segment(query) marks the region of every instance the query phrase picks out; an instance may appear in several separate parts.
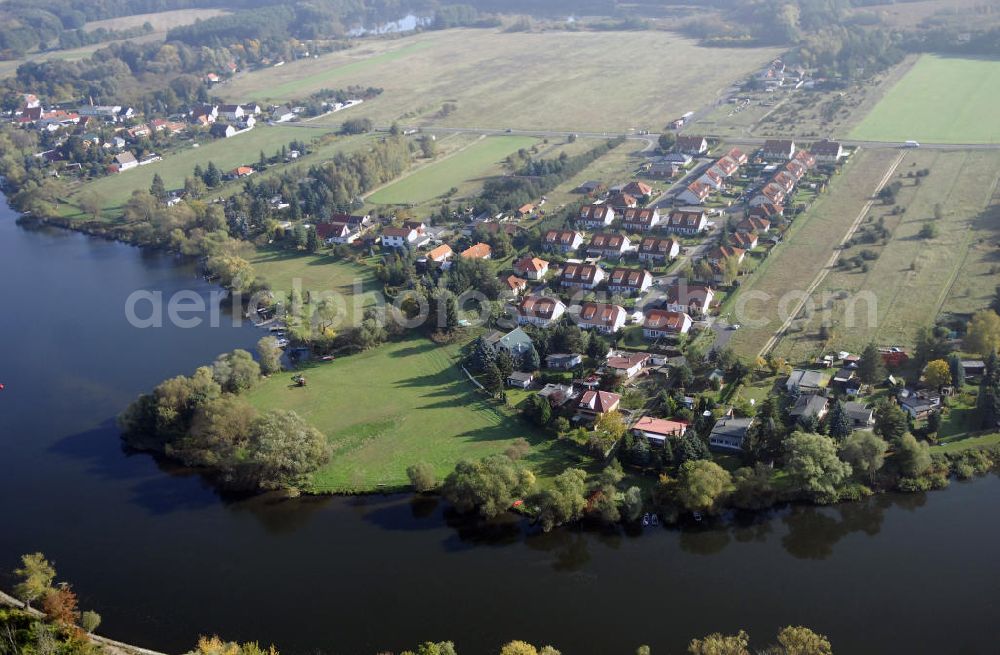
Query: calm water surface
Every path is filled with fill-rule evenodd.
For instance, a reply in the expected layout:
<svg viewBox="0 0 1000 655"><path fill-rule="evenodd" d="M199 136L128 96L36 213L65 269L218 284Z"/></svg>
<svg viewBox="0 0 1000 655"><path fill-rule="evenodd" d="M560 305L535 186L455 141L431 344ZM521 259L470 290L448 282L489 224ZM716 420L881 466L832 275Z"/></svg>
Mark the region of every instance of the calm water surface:
<svg viewBox="0 0 1000 655"><path fill-rule="evenodd" d="M134 330L125 320L124 301L132 291L193 289L207 298L212 289L175 258L61 231L23 229L5 206L0 209L0 284L5 302L0 323L0 488L0 570L10 571L22 552L44 550L89 606L104 615L102 633L168 652L183 652L203 633L278 644L284 653L373 653L380 649L400 649L427 639L454 639L464 654L493 652L501 642L515 637L558 645L565 653L631 653L639 643L650 643L656 653L680 653L690 636L745 628L762 640L789 622L809 625L831 636L839 653L1000 653L999 478L993 476L928 495L880 497L867 503L834 508L784 510L752 522L687 532L658 529L633 534L561 531L541 536L512 520L483 528L458 521L433 500L420 502L398 497L344 498L295 501L223 500L195 474L162 470L149 456L124 454L112 419L133 397L168 376L188 372L234 346L250 348L262 334L251 327Z"/></svg>

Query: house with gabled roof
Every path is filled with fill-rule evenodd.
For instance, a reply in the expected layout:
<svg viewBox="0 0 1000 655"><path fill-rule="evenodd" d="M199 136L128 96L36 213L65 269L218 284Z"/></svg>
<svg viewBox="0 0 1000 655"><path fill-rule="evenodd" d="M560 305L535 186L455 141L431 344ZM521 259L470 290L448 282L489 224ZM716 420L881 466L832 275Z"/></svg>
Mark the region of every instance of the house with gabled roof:
<svg viewBox="0 0 1000 655"><path fill-rule="evenodd" d="M381 241L383 247L394 248L399 248L413 245L419 237L417 231L411 228L397 227L385 227L382 232Z"/></svg>
<svg viewBox="0 0 1000 655"><path fill-rule="evenodd" d="M748 211L748 217L753 218L757 217L765 220L772 221L775 217L783 215L784 209L783 205L765 201L750 207Z"/></svg>
<svg viewBox="0 0 1000 655"><path fill-rule="evenodd" d="M427 253L427 257L428 261L434 262L439 264L443 264L449 261L454 255L453 249L447 244L443 244L434 248Z"/></svg>
<svg viewBox="0 0 1000 655"><path fill-rule="evenodd" d="M622 193L637 197L648 197L654 192L650 185L643 182L634 180L625 185L622 189Z"/></svg>
<svg viewBox="0 0 1000 655"><path fill-rule="evenodd" d="M548 272L549 268L549 262L539 258L530 256L524 256L513 263L513 269L516 274L520 275L529 280L542 280Z"/></svg>
<svg viewBox="0 0 1000 655"><path fill-rule="evenodd" d="M709 436L709 448L729 452L742 452L745 439L749 429L753 422L753 418L723 418L716 422Z"/></svg>
<svg viewBox="0 0 1000 655"><path fill-rule="evenodd" d="M546 250L568 253L576 250L583 244L583 235L579 232L571 230L557 230L553 229L546 232L542 240L543 246Z"/></svg>
<svg viewBox="0 0 1000 655"><path fill-rule="evenodd" d="M713 168L709 168L698 178L697 182L705 185L716 191L720 191L724 188L725 184L723 176Z"/></svg>
<svg viewBox="0 0 1000 655"><path fill-rule="evenodd" d="M715 297L715 291L710 286L689 283L686 278L681 278L664 290L664 308L670 311L686 313L695 316L703 316L709 313L711 305Z"/></svg>
<svg viewBox="0 0 1000 655"><path fill-rule="evenodd" d="M813 143L810 147L810 153L815 157L816 161L826 163L835 163L845 156L846 154L841 143L836 141L823 140Z"/></svg>
<svg viewBox="0 0 1000 655"><path fill-rule="evenodd" d="M120 173L127 170L138 167L138 161L132 153L127 151L115 155L114 162L111 166L113 172Z"/></svg>
<svg viewBox="0 0 1000 655"><path fill-rule="evenodd" d="M707 139L703 136L687 136L681 135L676 138L674 149L682 153L693 155L699 155L707 152L709 147Z"/></svg>
<svg viewBox="0 0 1000 655"><path fill-rule="evenodd" d="M786 171L779 171L772 179L771 184L774 184L781 188L785 195L790 194L794 188L796 183L795 177Z"/></svg>
<svg viewBox="0 0 1000 655"><path fill-rule="evenodd" d="M801 180L808 171L806 165L799 161L793 159L785 164L782 170L792 176L797 182Z"/></svg>
<svg viewBox="0 0 1000 655"><path fill-rule="evenodd" d="M329 244L342 243L349 243L358 237L345 222L322 222L316 224L315 228L317 236L319 239Z"/></svg>
<svg viewBox="0 0 1000 655"><path fill-rule="evenodd" d="M771 223L769 219L751 215L737 223L736 228L737 232L752 233L765 233L769 231Z"/></svg>
<svg viewBox="0 0 1000 655"><path fill-rule="evenodd" d="M648 232L655 228L660 222L660 215L658 209L654 208L627 208L622 214L622 228L630 232L637 233Z"/></svg>
<svg viewBox="0 0 1000 655"><path fill-rule="evenodd" d="M649 271L638 269L620 267L612 270L607 279L607 289L613 293L617 293L629 295L642 293L652 285L653 279Z"/></svg>
<svg viewBox="0 0 1000 655"><path fill-rule="evenodd" d="M712 249L707 253L706 258L711 264L720 265L727 259L734 258L741 263L744 259L747 252L743 249L725 245L721 245Z"/></svg>
<svg viewBox="0 0 1000 655"><path fill-rule="evenodd" d="M696 235L707 229L707 217L704 210L675 210L670 213L665 226L668 231L681 234L690 235Z"/></svg>
<svg viewBox="0 0 1000 655"><path fill-rule="evenodd" d="M491 258L492 254L492 249L488 244L480 242L473 245L468 248L461 253L460 256L465 259L476 259L487 260Z"/></svg>
<svg viewBox="0 0 1000 655"><path fill-rule="evenodd" d="M726 154L725 157L733 160L738 166L742 166L748 164L748 157L743 151L735 147L729 150Z"/></svg>
<svg viewBox="0 0 1000 655"><path fill-rule="evenodd" d="M229 138L236 135L237 130L232 124L214 123L210 129L210 135L217 138Z"/></svg>
<svg viewBox="0 0 1000 655"><path fill-rule="evenodd" d="M575 193L580 193L590 195L598 194L606 188L602 182L594 180L588 180L583 183L574 190Z"/></svg>
<svg viewBox="0 0 1000 655"><path fill-rule="evenodd" d="M685 313L661 309L650 309L645 312L643 323L643 336L649 339L655 339L668 336L674 336L687 333L693 324L691 317Z"/></svg>
<svg viewBox="0 0 1000 655"><path fill-rule="evenodd" d="M638 200L633 195L622 192L612 194L606 204L618 210L623 210L629 208L634 208L638 206Z"/></svg>
<svg viewBox="0 0 1000 655"><path fill-rule="evenodd" d="M578 326L583 329L593 329L606 334L612 334L617 332L624 326L627 314L624 308L618 305L590 302L584 302L581 307L577 319Z"/></svg>
<svg viewBox="0 0 1000 655"><path fill-rule="evenodd" d="M687 186L677 197L681 201L687 204L694 205L699 205L704 203L711 195L712 187L700 181L695 181Z"/></svg>
<svg viewBox="0 0 1000 655"><path fill-rule="evenodd" d="M622 257L624 253L630 249L631 245L630 241L627 236L617 233L610 233L600 232L593 235L590 242L587 247L587 253L592 256L603 256L613 258L618 258Z"/></svg>
<svg viewBox="0 0 1000 655"><path fill-rule="evenodd" d="M537 295L526 295L515 305L515 311L517 315L517 321L519 325L534 325L538 327L548 327L559 321L566 311L566 305L557 298Z"/></svg>
<svg viewBox="0 0 1000 655"><path fill-rule="evenodd" d="M602 203L595 203L582 206L577 216L577 226L591 229L601 229L611 225L615 217L614 209L610 205Z"/></svg>
<svg viewBox="0 0 1000 655"><path fill-rule="evenodd" d="M812 169L816 164L816 159L810 152L803 150L795 151L794 160L804 165L808 169Z"/></svg>
<svg viewBox="0 0 1000 655"><path fill-rule="evenodd" d="M503 281L503 290L510 296L517 297L527 290L528 281L515 275L508 275Z"/></svg>
<svg viewBox="0 0 1000 655"><path fill-rule="evenodd" d="M739 165L735 160L728 156L724 156L713 163L708 170L713 171L718 175L724 179L732 176L738 171Z"/></svg>
<svg viewBox="0 0 1000 655"><path fill-rule="evenodd" d="M796 151L796 147L793 140L785 139L767 139L762 149L762 156L766 159L772 160L777 159L789 160L793 157Z"/></svg>
<svg viewBox="0 0 1000 655"><path fill-rule="evenodd" d="M614 412L618 410L621 398L622 397L618 394L601 390L588 390L582 394L577 407L577 411L582 415L586 417L595 419L607 413Z"/></svg>
<svg viewBox="0 0 1000 655"><path fill-rule="evenodd" d="M638 252L638 257L640 261L647 262L665 262L673 259L680 253L680 247L677 241L668 237L661 237L647 236L642 239L639 245Z"/></svg>
<svg viewBox="0 0 1000 655"><path fill-rule="evenodd" d="M595 288L605 279L606 275L604 271L599 266L592 264L567 263L564 267L559 277L559 281L561 286L569 288L578 288L590 290Z"/></svg>
<svg viewBox="0 0 1000 655"><path fill-rule="evenodd" d="M745 250L751 250L757 247L758 243L758 235L754 232L736 231L731 235L731 239L734 245L739 248Z"/></svg>
<svg viewBox="0 0 1000 655"><path fill-rule="evenodd" d="M785 198L786 194L780 185L770 182L760 189L751 199L749 203L751 207L753 207L767 203L777 206L782 204Z"/></svg>

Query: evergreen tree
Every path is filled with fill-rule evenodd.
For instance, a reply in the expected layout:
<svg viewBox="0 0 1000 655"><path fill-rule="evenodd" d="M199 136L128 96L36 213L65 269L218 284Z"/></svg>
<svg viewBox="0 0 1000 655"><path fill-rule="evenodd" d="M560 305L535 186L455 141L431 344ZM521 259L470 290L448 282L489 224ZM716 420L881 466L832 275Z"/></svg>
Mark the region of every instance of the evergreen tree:
<svg viewBox="0 0 1000 655"><path fill-rule="evenodd" d="M875 420L874 432L886 440L893 444L909 430L908 414L894 402L889 400L884 400L877 405L874 412Z"/></svg>
<svg viewBox="0 0 1000 655"><path fill-rule="evenodd" d="M744 444L744 450L752 461L772 461L779 456L785 434L784 427L780 417L777 398L768 396L759 407L755 419L748 430Z"/></svg>
<svg viewBox="0 0 1000 655"><path fill-rule="evenodd" d="M319 247L319 241L316 229L313 225L308 230L306 245L306 250L312 253L318 252Z"/></svg>
<svg viewBox="0 0 1000 655"><path fill-rule="evenodd" d="M964 385L965 379L965 371L961 356L957 353L952 353L949 357L948 361L951 374L952 385L954 386L956 390L961 390Z"/></svg>
<svg viewBox="0 0 1000 655"><path fill-rule="evenodd" d="M540 369L541 363L539 353L533 344L524 354L522 358L522 364L521 368L525 371L532 372Z"/></svg>
<svg viewBox="0 0 1000 655"><path fill-rule="evenodd" d="M490 362L485 368L482 381L483 386L491 395L495 396L499 394L503 388L504 378L501 373L495 362Z"/></svg>
<svg viewBox="0 0 1000 655"><path fill-rule="evenodd" d="M851 422L847 414L843 403L839 400L835 400L826 418L827 426L827 433L832 437L838 441L842 441L853 432Z"/></svg>
<svg viewBox="0 0 1000 655"><path fill-rule="evenodd" d="M210 161L205 172L204 181L207 187L212 188L216 187L221 183L222 179L221 173L214 163L215 162Z"/></svg>
<svg viewBox="0 0 1000 655"><path fill-rule="evenodd" d="M859 361L858 375L861 381L867 384L874 384L881 380L885 375L885 371L881 355L878 350L877 346L873 343L869 343L863 351Z"/></svg>
<svg viewBox="0 0 1000 655"><path fill-rule="evenodd" d="M167 191L164 183L159 173L155 173L153 177L150 189L150 194L161 202L166 200L167 196Z"/></svg>

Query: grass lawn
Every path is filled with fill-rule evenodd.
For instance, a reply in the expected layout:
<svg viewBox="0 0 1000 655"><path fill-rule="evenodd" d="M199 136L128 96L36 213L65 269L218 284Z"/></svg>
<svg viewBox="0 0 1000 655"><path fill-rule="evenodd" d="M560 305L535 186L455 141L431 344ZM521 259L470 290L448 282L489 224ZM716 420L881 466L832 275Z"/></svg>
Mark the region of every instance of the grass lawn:
<svg viewBox="0 0 1000 655"><path fill-rule="evenodd" d="M387 344L371 351L312 366L304 371L309 386L301 388L291 387L288 373L270 378L245 396L258 409L293 409L328 436L334 454L330 463L315 475L311 490L322 493L378 490L384 487L395 488L408 484L405 472L408 465L422 460L432 464L441 478L451 471L458 460L502 452L519 437L525 437L534 446L524 460L543 482L585 458L569 446L541 433L532 426L483 399L457 366L459 346L439 346L424 338L414 335L402 341Z"/></svg>
<svg viewBox="0 0 1000 655"><path fill-rule="evenodd" d="M318 89L358 85L383 87L384 94L349 111L350 118L368 117L378 125L389 126L394 120L406 125L622 132L630 128L660 131L670 119L714 101L720 91L781 53L775 48L740 49L735 57L733 49L700 47L695 41L661 31L509 33L487 29L458 29L427 32L399 39L366 41L351 49L242 75L218 90L230 101L300 99ZM670 53L663 57L649 56L638 66L636 53ZM319 121L339 125L345 117L335 114ZM626 92L603 92L608 79ZM444 103L454 103L456 108L445 116L440 113Z"/></svg>
<svg viewBox="0 0 1000 655"><path fill-rule="evenodd" d="M314 254L302 253L290 250L262 248L250 260L257 274L267 280L276 292L288 292L297 285L302 291L315 295L326 292L333 292L344 299L346 324L354 324L359 321L365 308L374 305L382 286L374 276L374 270L370 267L336 259L329 255L321 253Z"/></svg>
<svg viewBox="0 0 1000 655"><path fill-rule="evenodd" d="M886 95L866 118L850 133L850 137L856 139L902 141L910 139L929 142L952 143L1000 143L1000 121L996 109L1000 101L1000 61L995 60L923 55L916 64Z"/></svg>
<svg viewBox="0 0 1000 655"><path fill-rule="evenodd" d="M491 137L479 140L460 151L439 161L428 164L409 175L372 194L366 201L376 204L415 204L427 201L444 194L465 181L476 178L510 154L522 148L528 148L539 141L533 137Z"/></svg>
<svg viewBox="0 0 1000 655"><path fill-rule="evenodd" d="M1000 433L989 434L966 438L939 444L931 447L930 449L932 453L954 453L972 449L989 448L1000 446Z"/></svg>
<svg viewBox="0 0 1000 655"><path fill-rule="evenodd" d="M75 203L81 192L92 191L104 200L105 212L117 216L133 191L139 189L149 189L154 175L159 173L168 189L178 189L183 187L185 177L192 175L195 165L200 164L204 169L211 160L224 172L245 164L255 165L262 150L269 157L293 140L308 141L322 133L285 126L273 126L261 125L249 132L226 139L212 139L208 137L198 137L199 148L194 148L190 142L181 141L181 149L165 153L162 161L131 169L119 174L113 174L82 184L75 184L67 199L64 215L83 218L83 214ZM319 156L330 157L337 150L359 142L360 137L346 137L337 139L323 149ZM319 158L315 154L301 161L312 161Z"/></svg>
<svg viewBox="0 0 1000 655"><path fill-rule="evenodd" d="M997 265L995 239L1000 226L996 222L995 192L1000 171L1000 154L990 151L926 151L911 151L897 170L896 177L903 185L897 196L897 205L907 208L904 214L892 215L892 207L876 204L871 212L872 222L882 218L891 234L888 244L861 244L843 251L841 259L849 259L864 250L874 251L879 258L868 262L868 270L834 268L812 296L817 310L810 319L802 321L802 330L788 335L779 347L779 353L794 360L818 353L819 349L857 351L872 340L885 344L911 345L917 326L931 324L940 312L969 313L988 305L996 286L996 276L990 270ZM838 296L859 297L863 292L873 295L877 320L869 325L867 318L868 308L863 300L857 303L853 325L845 315L846 301ZM931 219L938 229L938 236L928 239L919 237L919 231ZM826 343L817 338L822 320L829 320L833 333ZM931 172L918 183L906 174L923 168ZM935 205L940 205L941 218L935 219Z"/></svg>
<svg viewBox="0 0 1000 655"><path fill-rule="evenodd" d="M726 301L725 309L731 319L743 325L733 336L729 345L739 354L753 359L796 304L796 292L803 293L822 269L898 153L887 150L861 150L856 152L840 174L832 179L829 191L818 199L806 212L796 218L786 234L785 239L742 285L739 292ZM747 299L741 316L736 316L734 312L743 297Z"/></svg>

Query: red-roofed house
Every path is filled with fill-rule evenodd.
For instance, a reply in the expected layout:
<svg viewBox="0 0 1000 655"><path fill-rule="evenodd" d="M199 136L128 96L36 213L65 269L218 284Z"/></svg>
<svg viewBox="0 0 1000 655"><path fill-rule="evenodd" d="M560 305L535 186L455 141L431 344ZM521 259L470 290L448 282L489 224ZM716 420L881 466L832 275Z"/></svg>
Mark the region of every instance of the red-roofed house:
<svg viewBox="0 0 1000 655"><path fill-rule="evenodd" d="M634 208L638 206L638 202L636 198L630 194L620 192L613 195L608 199L607 204L619 210L623 210L629 208Z"/></svg>
<svg viewBox="0 0 1000 655"><path fill-rule="evenodd" d="M727 259L735 257L738 262L742 262L745 257L745 250L738 248L723 245L716 247L709 251L706 257L710 263L719 265Z"/></svg>
<svg viewBox="0 0 1000 655"><path fill-rule="evenodd" d="M428 260L436 263L443 264L451 259L454 253L451 247L447 244L442 244L428 252L427 257Z"/></svg>
<svg viewBox="0 0 1000 655"><path fill-rule="evenodd" d="M680 248L678 242L670 238L662 238L649 236L642 239L639 246L638 253L638 257L640 261L659 262L665 262L674 258L679 254Z"/></svg>
<svg viewBox="0 0 1000 655"><path fill-rule="evenodd" d="M680 334L686 334L690 329L693 323L691 317L685 313L653 308L645 313L643 328L643 333L646 338L653 339Z"/></svg>
<svg viewBox="0 0 1000 655"><path fill-rule="evenodd" d="M769 231L771 223L769 219L752 215L739 222L736 226L736 230L739 232L748 232L765 233Z"/></svg>
<svg viewBox="0 0 1000 655"><path fill-rule="evenodd" d="M643 416L632 427L632 431L635 436L644 438L652 444L663 445L666 440L671 437L678 438L684 435L688 427L686 423L682 422Z"/></svg>
<svg viewBox="0 0 1000 655"><path fill-rule="evenodd" d="M581 329L595 329L603 333L611 334L619 331L624 325L626 318L626 312L624 308L618 305L589 302L582 304L577 322Z"/></svg>
<svg viewBox="0 0 1000 655"><path fill-rule="evenodd" d="M592 418L597 418L607 413L617 411L620 403L621 396L615 393L599 390L590 390L582 394L577 408L579 413Z"/></svg>
<svg viewBox="0 0 1000 655"><path fill-rule="evenodd" d="M682 202L693 205L698 205L702 204L707 200L711 193L711 187L701 182L696 181L687 186L677 197Z"/></svg>
<svg viewBox="0 0 1000 655"><path fill-rule="evenodd" d="M614 372L616 376L630 379L639 374L651 359L649 353L631 353L612 351L607 357L605 363L605 368L610 371Z"/></svg>
<svg viewBox="0 0 1000 655"><path fill-rule="evenodd" d="M540 280L544 278L549 269L549 262L536 257L526 256L514 262L513 269L517 274L531 280Z"/></svg>
<svg viewBox="0 0 1000 655"><path fill-rule="evenodd" d="M558 299L534 295L528 295L521 299L515 308L517 315L517 321L519 325L531 324L540 327L548 327L559 320L565 312L566 308L565 304Z"/></svg>
<svg viewBox="0 0 1000 655"><path fill-rule="evenodd" d="M703 231L707 228L707 218L706 213L702 210L678 210L673 212L668 216L666 227L668 231L688 235L696 235Z"/></svg>
<svg viewBox="0 0 1000 655"><path fill-rule="evenodd" d="M411 228L395 227L385 227L382 232L381 242L383 247L398 248L412 245L419 237L417 231Z"/></svg>
<svg viewBox="0 0 1000 655"><path fill-rule="evenodd" d="M745 250L751 250L758 245L758 237L756 233L752 232L736 231L731 236L732 241L736 246Z"/></svg>
<svg viewBox="0 0 1000 655"><path fill-rule="evenodd" d="M636 197L644 197L652 195L653 190L651 186L641 181L631 181L622 188L622 192Z"/></svg>
<svg viewBox="0 0 1000 655"><path fill-rule="evenodd" d="M678 152L695 155L699 155L708 151L708 143L706 138L702 136L678 136L675 143L674 149Z"/></svg>
<svg viewBox="0 0 1000 655"><path fill-rule="evenodd" d="M460 256L466 259L480 259L487 260L491 258L492 250L488 244L482 243L476 243L461 253Z"/></svg>
<svg viewBox="0 0 1000 655"><path fill-rule="evenodd" d="M584 227L590 229L600 229L611 225L615 217L614 209L610 206L602 203L603 204L591 204L581 207L580 211L577 218L577 226Z"/></svg>
<svg viewBox="0 0 1000 655"><path fill-rule="evenodd" d="M578 264L570 263L565 265L560 275L560 285L564 287L588 289L593 289L597 287L606 276L605 272L600 267L590 264Z"/></svg>
<svg viewBox="0 0 1000 655"><path fill-rule="evenodd" d="M659 224L660 218L658 209L654 208L629 208L624 210L622 217L622 227L627 231L637 233L646 232L650 231Z"/></svg>
<svg viewBox="0 0 1000 655"><path fill-rule="evenodd" d="M607 283L608 290L614 293L631 294L637 294L643 292L651 286L653 279L649 271L627 268L615 268L611 272L608 278Z"/></svg>
<svg viewBox="0 0 1000 655"><path fill-rule="evenodd" d="M713 168L709 168L698 178L697 182L706 185L712 189L717 191L721 191L724 188L725 184L723 176Z"/></svg>
<svg viewBox="0 0 1000 655"><path fill-rule="evenodd" d="M686 279L681 278L664 291L665 309L674 312L679 312L697 316L702 316L708 313L714 298L714 290L710 287L702 285L693 285L688 283Z"/></svg>
<svg viewBox="0 0 1000 655"><path fill-rule="evenodd" d="M757 206L765 203L769 203L773 205L780 205L784 200L786 195L782 188L778 185L773 183L768 183L752 197L749 203L751 207Z"/></svg>
<svg viewBox="0 0 1000 655"><path fill-rule="evenodd" d="M583 237L581 233L571 230L550 230L543 236L543 245L548 250L566 253L574 251L582 245L583 241Z"/></svg>
<svg viewBox="0 0 1000 655"><path fill-rule="evenodd" d="M527 280L518 277L514 275L508 275L504 281L504 289L510 294L514 296L518 296L527 289Z"/></svg>
<svg viewBox="0 0 1000 655"><path fill-rule="evenodd" d="M620 258L630 248L631 244L627 236L616 233L605 233L595 233L587 247L587 253L592 256L602 256L614 258Z"/></svg>

